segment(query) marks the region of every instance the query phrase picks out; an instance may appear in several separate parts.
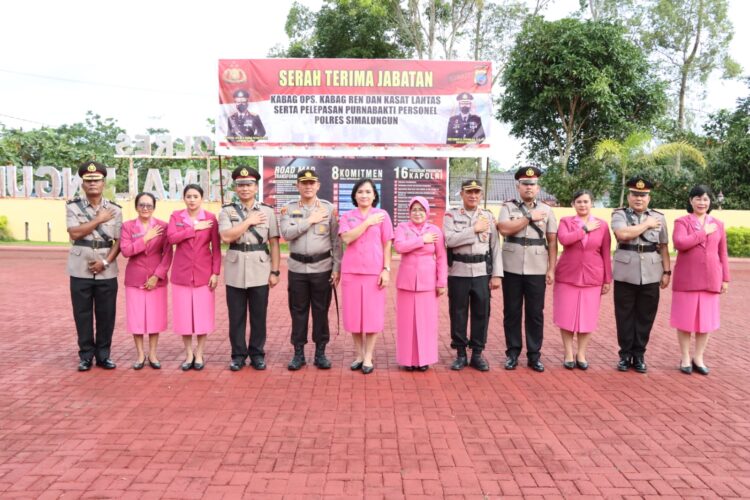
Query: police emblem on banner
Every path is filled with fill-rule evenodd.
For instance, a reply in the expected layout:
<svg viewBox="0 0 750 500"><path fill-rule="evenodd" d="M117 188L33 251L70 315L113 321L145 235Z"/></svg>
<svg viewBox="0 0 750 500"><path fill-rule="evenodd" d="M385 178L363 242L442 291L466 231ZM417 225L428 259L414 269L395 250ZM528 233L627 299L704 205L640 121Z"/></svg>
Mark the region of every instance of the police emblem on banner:
<svg viewBox="0 0 750 500"><path fill-rule="evenodd" d="M222 79L227 83L236 84L240 83L244 83L248 80L246 74L241 68L235 67L230 67L225 70L222 74Z"/></svg>
<svg viewBox="0 0 750 500"><path fill-rule="evenodd" d="M488 67L482 67L474 71L474 80L477 85L485 85L488 80Z"/></svg>

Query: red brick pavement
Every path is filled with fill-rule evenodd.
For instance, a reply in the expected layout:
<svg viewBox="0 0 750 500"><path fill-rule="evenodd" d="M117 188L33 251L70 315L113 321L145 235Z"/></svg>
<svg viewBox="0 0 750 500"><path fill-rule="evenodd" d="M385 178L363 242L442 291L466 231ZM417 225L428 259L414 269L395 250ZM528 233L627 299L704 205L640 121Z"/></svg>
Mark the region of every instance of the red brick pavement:
<svg viewBox="0 0 750 500"><path fill-rule="evenodd" d="M181 342L168 332L160 340L161 371L131 369L135 351L124 329L124 296L121 289L113 353L118 370L77 373L76 345L65 271L65 252L60 249L13 250L0 248L0 337L3 347L0 359L0 494L3 498L112 497L137 498L284 498L587 497L750 497L749 349L747 335L750 262L733 262L734 283L723 301L723 329L712 338L706 360L712 369L710 377L679 374L676 336L668 326L670 293L664 294L647 356L650 371L645 375L615 372L616 348L611 293L603 303L601 325L591 341L588 372L562 369L561 341L551 322L551 297L548 293L543 375L520 366L515 372L503 371L504 350L499 293L494 298L487 356L493 370L451 372L446 299L441 306L440 364L425 373L400 372L395 364L394 315L390 313L377 348L375 373L367 377L349 370L353 349L346 333L334 337L328 349L335 368L325 372L309 366L296 373L285 369L291 355L285 279L271 294L267 371L228 371L229 351L223 289L217 291L218 328L207 342L207 368L201 372L180 372ZM389 291L389 311L394 311L394 290Z"/></svg>

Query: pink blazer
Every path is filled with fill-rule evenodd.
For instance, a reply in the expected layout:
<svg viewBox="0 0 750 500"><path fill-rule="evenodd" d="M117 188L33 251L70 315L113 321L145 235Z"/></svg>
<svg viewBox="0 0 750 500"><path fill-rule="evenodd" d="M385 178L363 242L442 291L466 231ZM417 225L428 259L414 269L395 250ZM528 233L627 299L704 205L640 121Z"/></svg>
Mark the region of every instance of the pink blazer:
<svg viewBox="0 0 750 500"><path fill-rule="evenodd" d="M701 291L720 292L722 282L730 282L726 239L726 235L723 223L709 214L706 218L706 223L714 223L718 226L716 231L708 236L704 230L697 217L691 213L675 220L673 234L674 246L678 253L673 274L672 289L676 291Z"/></svg>
<svg viewBox="0 0 750 500"><path fill-rule="evenodd" d="M598 286L612 281L611 251L611 238L608 224L603 220L594 217L590 217L599 221L601 227L586 234L576 216L567 216L560 219L557 236L559 241L563 245L564 250L555 268L555 280L564 283L580 286Z"/></svg>
<svg viewBox="0 0 750 500"><path fill-rule="evenodd" d="M198 220L210 220L214 222L209 230L195 231L186 209L174 211L170 218L167 234L170 244L176 244L171 275L171 282L178 285L199 287L207 285L211 274L219 275L221 264L221 252L217 218L213 214L202 209L198 215Z"/></svg>
<svg viewBox="0 0 750 500"><path fill-rule="evenodd" d="M427 291L447 286L447 257L444 239L441 229L430 223L425 223L421 229L410 223L404 222L398 225L395 232L394 248L402 255L396 283L397 288L412 291ZM424 244L423 235L428 232L437 233L438 237L436 243Z"/></svg>
<svg viewBox="0 0 750 500"><path fill-rule="evenodd" d="M156 287L166 287L167 274L173 258L173 249L167 238L167 222L152 218L149 222L149 227L144 229L139 219L130 220L123 223L120 244L120 249L123 255L129 259L125 273L125 286L142 287L151 276L155 275L159 278ZM154 226L161 226L163 230L162 234L145 243L143 239L147 230Z"/></svg>

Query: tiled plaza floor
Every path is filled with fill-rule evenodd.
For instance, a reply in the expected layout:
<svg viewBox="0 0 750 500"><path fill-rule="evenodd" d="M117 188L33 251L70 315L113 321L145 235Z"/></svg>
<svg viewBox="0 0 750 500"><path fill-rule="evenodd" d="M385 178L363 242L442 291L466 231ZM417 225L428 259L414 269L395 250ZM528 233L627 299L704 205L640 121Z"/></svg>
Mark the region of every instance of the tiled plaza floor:
<svg viewBox="0 0 750 500"><path fill-rule="evenodd" d="M0 498L431 498L688 497L750 497L750 313L750 261L732 262L733 284L722 302L722 329L712 337L705 361L712 369L709 377L681 375L675 332L668 325L671 291L663 294L647 357L648 375L615 371L617 357L611 292L603 302L600 326L590 343L588 372L563 370L560 338L551 321L551 292L547 298L543 359L548 371L539 375L522 365L514 372L503 371L504 347L500 293L494 293L487 356L493 370L484 374L468 368L459 373L450 371L447 299L441 301L440 363L425 373L400 372L395 362L394 289L389 290L386 329L377 344L374 374L367 376L349 370L353 349L347 333L334 334L328 351L335 367L325 372L310 365L295 373L285 369L291 355L284 264L281 284L271 292L266 371L230 372L224 289L217 289L217 330L208 339L205 371L181 373L182 341L167 331L159 341L163 370L133 371L134 347L124 328L124 290L120 290L113 353L118 369L77 373L77 349L65 272L65 249L0 249Z"/></svg>

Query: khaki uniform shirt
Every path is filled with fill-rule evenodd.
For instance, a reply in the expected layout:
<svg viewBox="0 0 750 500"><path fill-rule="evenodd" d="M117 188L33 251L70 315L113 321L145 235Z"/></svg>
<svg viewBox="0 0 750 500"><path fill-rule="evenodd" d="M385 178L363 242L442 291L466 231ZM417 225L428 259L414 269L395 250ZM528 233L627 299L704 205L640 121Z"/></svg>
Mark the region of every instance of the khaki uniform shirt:
<svg viewBox="0 0 750 500"><path fill-rule="evenodd" d="M271 268L271 258L269 254L262 250L246 252L228 249L224 259L224 271L226 285L238 288L247 288L268 285ZM238 213L234 204L224 205L218 217L219 231L223 231L239 224L250 215L250 211L258 210L263 212L268 220L263 224L251 226L262 238L262 243L269 243L269 238L279 238L279 233L277 220L273 209L267 205L256 201L249 212L242 203L236 203L242 213ZM257 244L261 242L249 229L232 243L238 243Z"/></svg>
<svg viewBox="0 0 750 500"><path fill-rule="evenodd" d="M331 253L331 257L312 263L303 263L289 257L288 262L288 268L291 272L308 274L325 272L329 271L340 272L342 253L342 246L338 231L338 217L333 204L325 200L318 199L311 207L305 207L298 201L289 203L281 210L280 229L281 235L289 244L289 252L312 256L324 253ZM328 212L327 217L317 224L311 225L306 220L314 210L320 206L324 207Z"/></svg>
<svg viewBox="0 0 750 500"><path fill-rule="evenodd" d="M661 252L642 252L620 249L615 250L613 266L613 279L619 281L637 285L655 283L661 280L663 272ZM640 215L629 209L620 208L614 211L611 218L611 227L613 231L642 223L649 216L659 219L661 223L661 229L648 229L634 239L627 241L617 241L620 243L637 245L642 244L668 244L668 231L664 214L649 208ZM632 214L632 221L628 221L628 213Z"/></svg>
<svg viewBox="0 0 750 500"><path fill-rule="evenodd" d="M85 196L79 202L84 206L82 211L77 198L67 202L66 209L66 225L68 229L85 224L95 217L99 210L106 210L113 208L116 212L114 217L108 221L99 225L96 230L82 238L82 240L104 242L102 235L106 235L112 240L119 240L121 236L122 220L122 214L120 206L104 198L96 211ZM94 261L101 261L107 257L112 248L101 248L95 249L88 247L75 245L70 248L67 266L67 272L72 277L80 278L107 279L116 278L118 274L117 259L101 272L95 275L88 270L88 263ZM90 215L90 220L86 215Z"/></svg>
<svg viewBox="0 0 750 500"><path fill-rule="evenodd" d="M525 246L519 243L504 241L502 248L503 265L506 272L522 275L542 275L548 272L548 251L546 245L531 245ZM547 233L557 233L558 224L552 208L547 204L535 201L533 206L529 211L534 209L546 212L547 216L545 220L534 222L524 227L522 230L512 236L520 238L541 239L546 239ZM499 217L500 222L525 218L524 214L513 199L503 204ZM531 224L537 225L544 235L540 237L539 232L534 229Z"/></svg>
<svg viewBox="0 0 750 500"><path fill-rule="evenodd" d="M461 208L454 208L444 214L443 230L448 251L456 255L484 255L489 251L493 267L491 275L497 277L503 277L503 266L494 217L490 211L478 207L473 213ZM452 264L448 269L448 276L467 277L475 277L488 275L486 262L466 263L453 260ZM487 231L480 233L475 233L473 227L480 215L486 217L489 221L489 227Z"/></svg>

